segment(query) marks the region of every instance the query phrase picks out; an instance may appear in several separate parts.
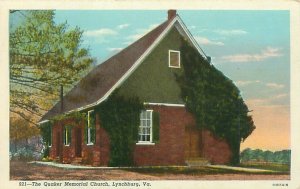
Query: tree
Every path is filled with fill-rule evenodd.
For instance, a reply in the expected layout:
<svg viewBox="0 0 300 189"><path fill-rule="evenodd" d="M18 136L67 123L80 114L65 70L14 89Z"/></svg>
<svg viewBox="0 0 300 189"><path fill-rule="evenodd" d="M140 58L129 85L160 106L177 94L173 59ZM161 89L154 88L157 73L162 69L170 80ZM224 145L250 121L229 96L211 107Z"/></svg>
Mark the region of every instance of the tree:
<svg viewBox="0 0 300 189"><path fill-rule="evenodd" d="M29 122L36 123L40 116L52 106L54 101L58 99L59 87L61 85L68 87L72 86L89 68L92 61L88 54L88 50L80 47L82 34L83 32L77 27L73 29L68 29L67 23L57 24L54 21L54 11L46 10L48 11L10 11L11 18L19 14L23 20L15 25L10 25L9 43L10 57L10 112L16 114ZM33 118L29 117L34 114Z"/></svg>
<svg viewBox="0 0 300 189"><path fill-rule="evenodd" d="M183 46L181 47L183 67L185 73L181 75L177 75L177 79L181 87L182 97L184 99L187 109L195 116L197 125L200 128L204 128L210 130L212 133L221 138L226 139L230 146L233 154L231 162L233 164L239 164L240 142L245 140L252 132L255 128L252 117L248 115L249 111L241 96L238 88L231 81L212 65L205 60L196 50L187 43L183 42Z"/></svg>
<svg viewBox="0 0 300 189"><path fill-rule="evenodd" d="M14 151L17 151L17 147L19 142L25 141L27 144L27 140L32 137L35 136L39 135L39 131L37 127L34 126L25 120L20 118L13 118L11 119L10 120L10 140L14 146Z"/></svg>
<svg viewBox="0 0 300 189"><path fill-rule="evenodd" d="M253 150L253 158L257 161L263 161L264 159L264 151L260 149L257 149Z"/></svg>
<svg viewBox="0 0 300 189"><path fill-rule="evenodd" d="M249 148L247 148L243 150L240 155L240 158L242 162L246 162L252 160L253 158L253 152L252 154L253 151Z"/></svg>
<svg viewBox="0 0 300 189"><path fill-rule="evenodd" d="M266 152L265 150L263 154L264 156L264 160L267 162L273 162L274 160L273 156L273 152L272 152L268 150Z"/></svg>

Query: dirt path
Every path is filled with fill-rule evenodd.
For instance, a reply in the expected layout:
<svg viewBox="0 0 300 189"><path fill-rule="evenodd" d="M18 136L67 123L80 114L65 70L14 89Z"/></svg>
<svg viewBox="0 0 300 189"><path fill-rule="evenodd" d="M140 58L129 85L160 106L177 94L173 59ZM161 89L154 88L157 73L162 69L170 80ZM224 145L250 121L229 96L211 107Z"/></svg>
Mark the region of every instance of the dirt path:
<svg viewBox="0 0 300 189"><path fill-rule="evenodd" d="M26 162L10 162L10 179L13 180L286 180L290 179L290 175L281 175L249 174L166 174L162 173L158 174L148 174L122 170L117 169L111 170L104 170L100 169L94 170L73 170L39 165L24 163Z"/></svg>

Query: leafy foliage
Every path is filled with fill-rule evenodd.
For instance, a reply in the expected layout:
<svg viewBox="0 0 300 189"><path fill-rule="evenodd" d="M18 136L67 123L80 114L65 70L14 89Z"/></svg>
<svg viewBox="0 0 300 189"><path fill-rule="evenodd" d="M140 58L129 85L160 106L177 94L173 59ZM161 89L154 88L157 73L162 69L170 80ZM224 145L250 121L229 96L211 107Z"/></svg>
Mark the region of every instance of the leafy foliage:
<svg viewBox="0 0 300 189"><path fill-rule="evenodd" d="M143 106L137 98L126 98L119 96L115 92L104 102L98 107L96 111L101 115L101 126L108 132L110 139L110 166L129 166L133 164L133 150L134 144L137 140L138 133L139 119L140 112L143 108Z"/></svg>
<svg viewBox="0 0 300 189"><path fill-rule="evenodd" d="M157 112L153 111L153 123L152 127L153 125L152 131L153 129L153 142L158 143L159 141L159 139L160 135L159 137L160 123L160 116L159 112Z"/></svg>
<svg viewBox="0 0 300 189"><path fill-rule="evenodd" d="M35 126L22 119L18 118L11 118L10 121L10 140L12 141L16 141L25 140L31 138L31 137L39 135L39 129Z"/></svg>
<svg viewBox="0 0 300 189"><path fill-rule="evenodd" d="M184 100L187 108L191 113L195 115L197 126L200 128L206 128L219 137L227 140L233 152L232 164L236 164L239 163L239 154L240 142L246 139L252 132L255 128L252 117L247 115L249 111L247 106L244 102L237 87L231 81L212 65L211 65L192 47L187 43L183 43L181 49L182 63L185 73L182 75L177 75L177 79L182 90L182 97Z"/></svg>
<svg viewBox="0 0 300 189"><path fill-rule="evenodd" d="M41 155L39 152L35 151L35 149L26 147L23 147L18 149L16 150L18 151L10 153L10 160L26 161L35 160L39 160Z"/></svg>
<svg viewBox="0 0 300 189"><path fill-rule="evenodd" d="M9 37L10 63L10 111L33 123L51 106L58 96L58 90L60 85L66 86L70 86L76 82L81 75L88 69L92 61L88 56L88 51L84 48L80 48L82 32L79 28L69 29L67 23L57 24L54 21L54 11L11 11L10 16L12 20L16 14L22 15L22 22L17 25L11 25ZM34 121L27 116L33 113L37 118Z"/></svg>
<svg viewBox="0 0 300 189"><path fill-rule="evenodd" d="M268 150L264 151L260 149L257 149L253 150L249 148L247 148L241 152L241 160L242 162L255 161L273 162L280 163L285 163L290 164L291 160L291 151L289 150L285 150L277 151L273 152Z"/></svg>
<svg viewBox="0 0 300 189"><path fill-rule="evenodd" d="M87 121L87 113L83 112L76 111L66 114L61 114L54 117L49 120L52 122L53 122L65 120L71 120L73 121L67 124L70 126L78 126L76 125L82 121L88 122Z"/></svg>
<svg viewBox="0 0 300 189"><path fill-rule="evenodd" d="M44 145L43 156L44 158L49 156L49 150L50 152L49 146L53 145L52 144L52 130L53 122L51 121L47 121L49 122L46 122L40 125L40 132L42 137L43 147Z"/></svg>
<svg viewBox="0 0 300 189"><path fill-rule="evenodd" d="M36 145L32 145L32 142L33 144L35 140L38 140L38 136L40 133L39 129L34 125L20 118L12 118L11 116L10 121L10 146L11 158L14 159L25 160L32 159L33 155L36 159L40 146ZM24 150L24 148L26 148L29 150Z"/></svg>

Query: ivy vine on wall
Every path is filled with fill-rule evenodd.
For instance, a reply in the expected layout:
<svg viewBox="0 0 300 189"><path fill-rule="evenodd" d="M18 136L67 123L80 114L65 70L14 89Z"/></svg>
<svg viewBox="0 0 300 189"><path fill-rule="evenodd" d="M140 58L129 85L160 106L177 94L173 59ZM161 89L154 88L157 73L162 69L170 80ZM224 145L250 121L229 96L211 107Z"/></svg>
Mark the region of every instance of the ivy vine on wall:
<svg viewBox="0 0 300 189"><path fill-rule="evenodd" d="M231 81L212 65L205 60L196 50L187 43L182 43L181 52L181 59L184 71L184 74L180 75L176 75L177 80L181 88L182 93L182 97L184 100L187 108L196 118L197 127L207 129L220 138L226 139L231 148L233 155L232 154L231 164L239 164L239 158L240 142L246 139L252 132L255 128L252 117L248 115L249 111L241 96L238 88Z"/></svg>
<svg viewBox="0 0 300 189"><path fill-rule="evenodd" d="M133 151L134 145L137 141L138 134L138 130L140 118L139 118L141 110L143 109L143 105L138 98L126 98L117 95L117 92L114 92L108 99L95 109L99 114L101 118L100 120L101 126L105 129L109 136L110 140L110 159L109 166L128 166L133 165Z"/></svg>

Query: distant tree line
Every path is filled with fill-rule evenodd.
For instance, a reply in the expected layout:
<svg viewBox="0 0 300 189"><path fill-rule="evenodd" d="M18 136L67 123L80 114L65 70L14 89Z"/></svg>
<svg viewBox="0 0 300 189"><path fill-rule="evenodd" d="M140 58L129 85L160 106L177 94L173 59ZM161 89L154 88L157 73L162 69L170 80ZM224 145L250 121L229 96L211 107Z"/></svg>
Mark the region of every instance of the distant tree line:
<svg viewBox="0 0 300 189"><path fill-rule="evenodd" d="M264 151L260 149L257 149L253 150L249 148L246 149L242 151L240 156L241 162L257 161L258 162L274 162L279 163L290 164L291 160L291 150L285 150L277 151L273 152L268 150Z"/></svg>

